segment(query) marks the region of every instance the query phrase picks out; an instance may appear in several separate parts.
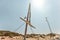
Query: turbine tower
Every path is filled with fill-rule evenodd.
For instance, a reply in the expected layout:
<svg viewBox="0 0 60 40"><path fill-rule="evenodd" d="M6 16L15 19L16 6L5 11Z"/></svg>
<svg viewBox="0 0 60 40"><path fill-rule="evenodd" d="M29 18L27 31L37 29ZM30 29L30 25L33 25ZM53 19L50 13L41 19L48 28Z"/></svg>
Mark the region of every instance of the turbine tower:
<svg viewBox="0 0 60 40"><path fill-rule="evenodd" d="M20 19L26 23L25 31L24 36L24 40L26 40L27 30L28 25L33 28L35 28L31 23L31 4L29 3L28 13L25 21L24 17L23 19L21 16Z"/></svg>

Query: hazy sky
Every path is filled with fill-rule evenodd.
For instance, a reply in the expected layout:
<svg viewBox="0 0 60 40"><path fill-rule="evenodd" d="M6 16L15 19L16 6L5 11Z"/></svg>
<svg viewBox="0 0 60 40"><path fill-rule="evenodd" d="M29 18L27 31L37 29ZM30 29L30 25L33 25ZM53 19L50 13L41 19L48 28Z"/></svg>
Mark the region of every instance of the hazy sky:
<svg viewBox="0 0 60 40"><path fill-rule="evenodd" d="M31 31L33 31L33 33L50 33L50 31L48 26L45 17L47 17L51 27L51 26L52 30L54 33L60 33L60 0L43 0L43 1L42 0L40 4L38 3L38 1L36 1L36 2L35 1L31 1L31 15L33 16L31 17L31 23L32 23L32 25L34 25L36 27L36 29L34 29L32 28L32 30L31 29L30 27L28 27L28 33L32 33ZM27 15L27 12L28 12L28 3L30 2L28 0L0 0L0 30L9 30L9 31L14 31L15 32L15 31L18 27L21 26L22 24L24 24L20 29L18 29L16 32L18 32L18 33L24 33L24 29L25 29L25 22L22 21L19 17L25 17ZM34 2L35 2L35 3ZM38 4L38 5L37 5ZM40 5L40 6L39 6Z"/></svg>

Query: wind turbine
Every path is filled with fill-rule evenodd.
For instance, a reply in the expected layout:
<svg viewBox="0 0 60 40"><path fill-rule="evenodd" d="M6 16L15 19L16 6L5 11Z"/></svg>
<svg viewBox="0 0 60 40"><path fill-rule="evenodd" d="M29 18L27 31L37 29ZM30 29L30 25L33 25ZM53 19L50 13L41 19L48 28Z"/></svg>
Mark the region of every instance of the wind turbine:
<svg viewBox="0 0 60 40"><path fill-rule="evenodd" d="M20 17L20 19L26 23L25 31L24 36L24 40L26 40L27 30L28 25L33 28L35 28L31 23L31 4L29 2L29 6L28 13L26 19L26 21L24 18Z"/></svg>

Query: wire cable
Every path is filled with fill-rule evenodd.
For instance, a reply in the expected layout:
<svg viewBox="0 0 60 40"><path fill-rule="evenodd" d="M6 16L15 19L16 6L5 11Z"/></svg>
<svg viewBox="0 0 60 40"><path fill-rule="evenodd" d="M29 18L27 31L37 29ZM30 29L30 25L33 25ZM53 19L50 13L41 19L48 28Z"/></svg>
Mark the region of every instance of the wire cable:
<svg viewBox="0 0 60 40"><path fill-rule="evenodd" d="M16 31L20 29L24 24L23 24L20 26L15 30L13 31Z"/></svg>

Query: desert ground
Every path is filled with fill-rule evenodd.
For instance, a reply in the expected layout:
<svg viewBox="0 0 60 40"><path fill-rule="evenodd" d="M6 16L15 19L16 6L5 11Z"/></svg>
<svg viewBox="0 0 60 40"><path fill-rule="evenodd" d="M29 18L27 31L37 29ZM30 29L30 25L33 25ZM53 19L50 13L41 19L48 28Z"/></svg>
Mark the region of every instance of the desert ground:
<svg viewBox="0 0 60 40"><path fill-rule="evenodd" d="M60 40L60 34L53 33L49 33L47 34L27 34L26 36L26 40ZM0 31L0 40L24 40L24 35L22 34L17 33L8 31Z"/></svg>
<svg viewBox="0 0 60 40"><path fill-rule="evenodd" d="M37 34L34 35L30 36L32 35L27 35L26 40L60 40L60 35L58 34L53 35L55 36L46 35L40 34L36 35ZM6 36L0 36L0 40L23 40L24 38L22 35L20 36L12 36L14 37Z"/></svg>

